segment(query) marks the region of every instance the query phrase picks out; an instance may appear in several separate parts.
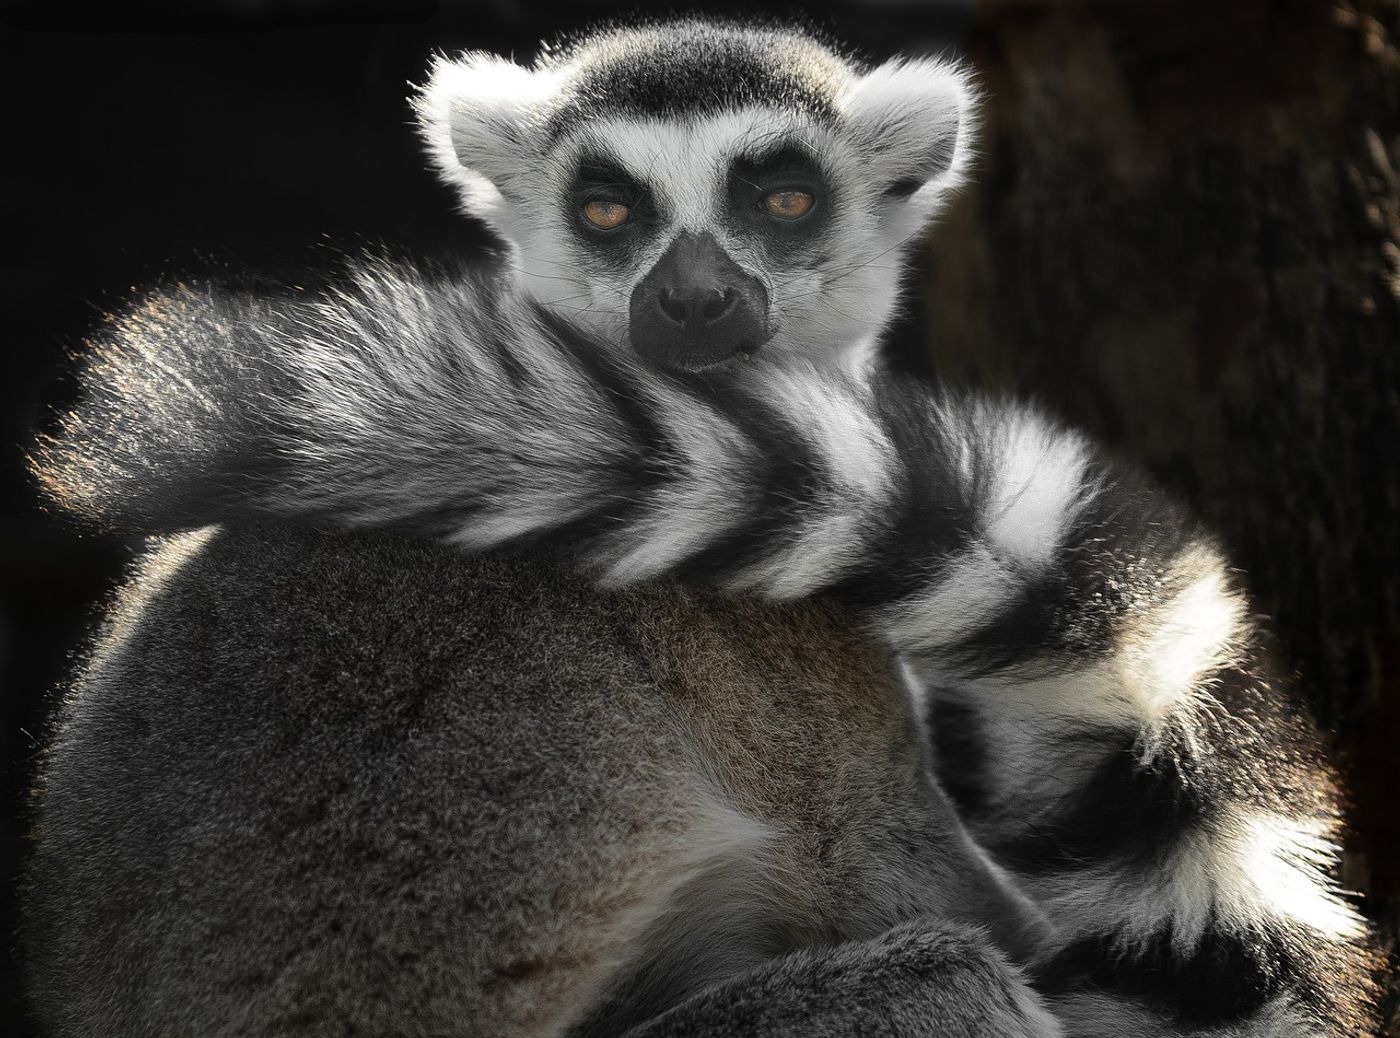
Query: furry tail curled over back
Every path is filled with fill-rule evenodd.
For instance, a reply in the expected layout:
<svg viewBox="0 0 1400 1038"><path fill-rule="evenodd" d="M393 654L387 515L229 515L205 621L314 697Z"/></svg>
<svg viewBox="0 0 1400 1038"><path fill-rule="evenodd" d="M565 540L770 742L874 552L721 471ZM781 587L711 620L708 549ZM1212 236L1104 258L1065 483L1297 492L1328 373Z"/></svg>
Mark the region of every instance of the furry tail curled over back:
<svg viewBox="0 0 1400 1038"><path fill-rule="evenodd" d="M185 288L154 298L112 326L87 370L85 399L36 455L36 472L56 503L113 526L160 531L254 517L293 517L334 527L388 527L478 550L526 545L563 553L607 584L680 576L777 599L823 594L844 598L906 662L935 716L954 710L985 745L964 780L967 817L981 839L1036 895L1058 925L1059 941L1040 965L1040 982L1089 1033L1116 1033L1100 1009L1109 1004L1168 1033L1356 1035L1371 1027L1371 958L1363 924L1336 889L1337 794L1316 733L1293 693L1270 675L1244 593L1213 540L1171 502L1071 433L1018 404L938 394L890 376L859 380L810 369L749 364L734 375L669 377L586 340L569 325L505 294L490 278L380 265L359 269L345 289L320 296L256 299Z"/></svg>
<svg viewBox="0 0 1400 1038"><path fill-rule="evenodd" d="M346 286L320 294L253 295L185 284L151 296L112 322L94 345L83 374L84 399L34 451L31 466L49 499L64 510L106 528L131 532L158 532L253 516L303 516L345 526L407 525L421 532L444 532L462 509L484 527L521 510L532 485L556 487L572 482L582 497L593 483L576 466L616 464L612 444L628 442L614 408L600 405L599 390L529 305L499 292L490 274L472 270L433 273L383 264L356 268ZM562 503L557 489L550 502L557 517Z"/></svg>

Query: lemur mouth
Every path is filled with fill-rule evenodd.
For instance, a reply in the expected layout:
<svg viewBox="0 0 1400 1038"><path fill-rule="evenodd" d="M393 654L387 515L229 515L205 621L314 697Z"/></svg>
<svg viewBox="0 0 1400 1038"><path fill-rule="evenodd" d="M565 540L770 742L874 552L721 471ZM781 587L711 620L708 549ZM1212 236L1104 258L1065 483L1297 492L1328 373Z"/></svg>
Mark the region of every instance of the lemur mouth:
<svg viewBox="0 0 1400 1038"><path fill-rule="evenodd" d="M747 340L728 352L717 353L706 345L695 344L695 348L684 348L668 351L665 356L653 356L651 360L663 367L680 372L696 372L717 370L727 366L746 363L752 360L772 336L771 331L759 340Z"/></svg>

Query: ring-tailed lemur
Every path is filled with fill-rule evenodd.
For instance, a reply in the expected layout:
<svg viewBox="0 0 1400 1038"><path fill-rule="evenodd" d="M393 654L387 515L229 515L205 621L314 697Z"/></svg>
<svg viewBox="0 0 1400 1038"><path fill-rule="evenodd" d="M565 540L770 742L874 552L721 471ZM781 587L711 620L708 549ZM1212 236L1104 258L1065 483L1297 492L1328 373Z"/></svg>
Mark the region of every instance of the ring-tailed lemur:
<svg viewBox="0 0 1400 1038"><path fill-rule="evenodd" d="M560 274L522 280L368 266L328 297L257 299L184 289L153 298L114 326L39 473L59 503L100 520L164 532L218 522L157 552L125 595L70 700L43 779L30 909L39 1000L59 1033L223 1034L722 1035L1345 1035L1371 1026L1364 930L1331 881L1336 795L1314 731L1286 688L1271 684L1241 591L1211 541L1181 511L1074 435L1013 404L946 395L831 360L869 341L892 305L892 277L868 272L927 214L961 156L946 149L966 123L965 86L944 65L897 64L862 74L803 36L694 26L609 34L530 72L477 56L439 69L422 107L439 160L536 275L553 227L567 244ZM896 651L916 689L959 704L987 747L974 774L973 833L1035 900L1028 906L962 829L931 780L919 722L860 629ZM828 301L853 280L871 297L862 322ZM968 924L988 926L1033 975L1039 993ZM806 157L806 178L759 172L772 154ZM664 375L637 356L704 373ZM531 299L555 275L575 287ZM313 527L389 531L330 536Z"/></svg>

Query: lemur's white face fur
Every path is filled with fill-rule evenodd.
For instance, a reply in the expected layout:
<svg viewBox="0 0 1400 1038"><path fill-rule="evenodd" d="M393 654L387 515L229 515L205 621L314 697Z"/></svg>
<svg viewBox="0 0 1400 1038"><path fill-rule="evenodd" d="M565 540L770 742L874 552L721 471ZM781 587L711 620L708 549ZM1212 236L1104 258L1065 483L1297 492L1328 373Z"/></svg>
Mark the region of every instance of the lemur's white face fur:
<svg viewBox="0 0 1400 1038"><path fill-rule="evenodd" d="M697 369L748 357L854 363L864 359L895 305L907 244L916 239L968 164L973 96L964 70L936 60L900 60L866 71L800 32L687 22L601 32L544 57L528 68L480 51L438 61L416 104L433 162L460 194L465 211L485 221L508 245L511 264L524 291L620 348L632 348L668 368Z"/></svg>

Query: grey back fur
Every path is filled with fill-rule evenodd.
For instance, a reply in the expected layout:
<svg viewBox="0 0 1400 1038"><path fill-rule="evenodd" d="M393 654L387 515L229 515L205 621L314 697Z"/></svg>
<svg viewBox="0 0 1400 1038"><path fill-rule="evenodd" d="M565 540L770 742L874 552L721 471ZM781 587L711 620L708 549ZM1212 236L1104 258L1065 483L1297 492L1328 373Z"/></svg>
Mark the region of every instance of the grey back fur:
<svg viewBox="0 0 1400 1038"><path fill-rule="evenodd" d="M1013 911L928 780L926 754L887 666L832 605L762 606L663 586L603 595L550 563L505 557L468 558L438 547L376 535L328 536L276 525L184 534L152 554L125 592L65 710L46 768L28 892L36 1001L54 1034L193 1035L276 1034L555 1035L595 1014L590 1034L614 1034L694 992L800 947L870 937L919 914L988 921Z"/></svg>

